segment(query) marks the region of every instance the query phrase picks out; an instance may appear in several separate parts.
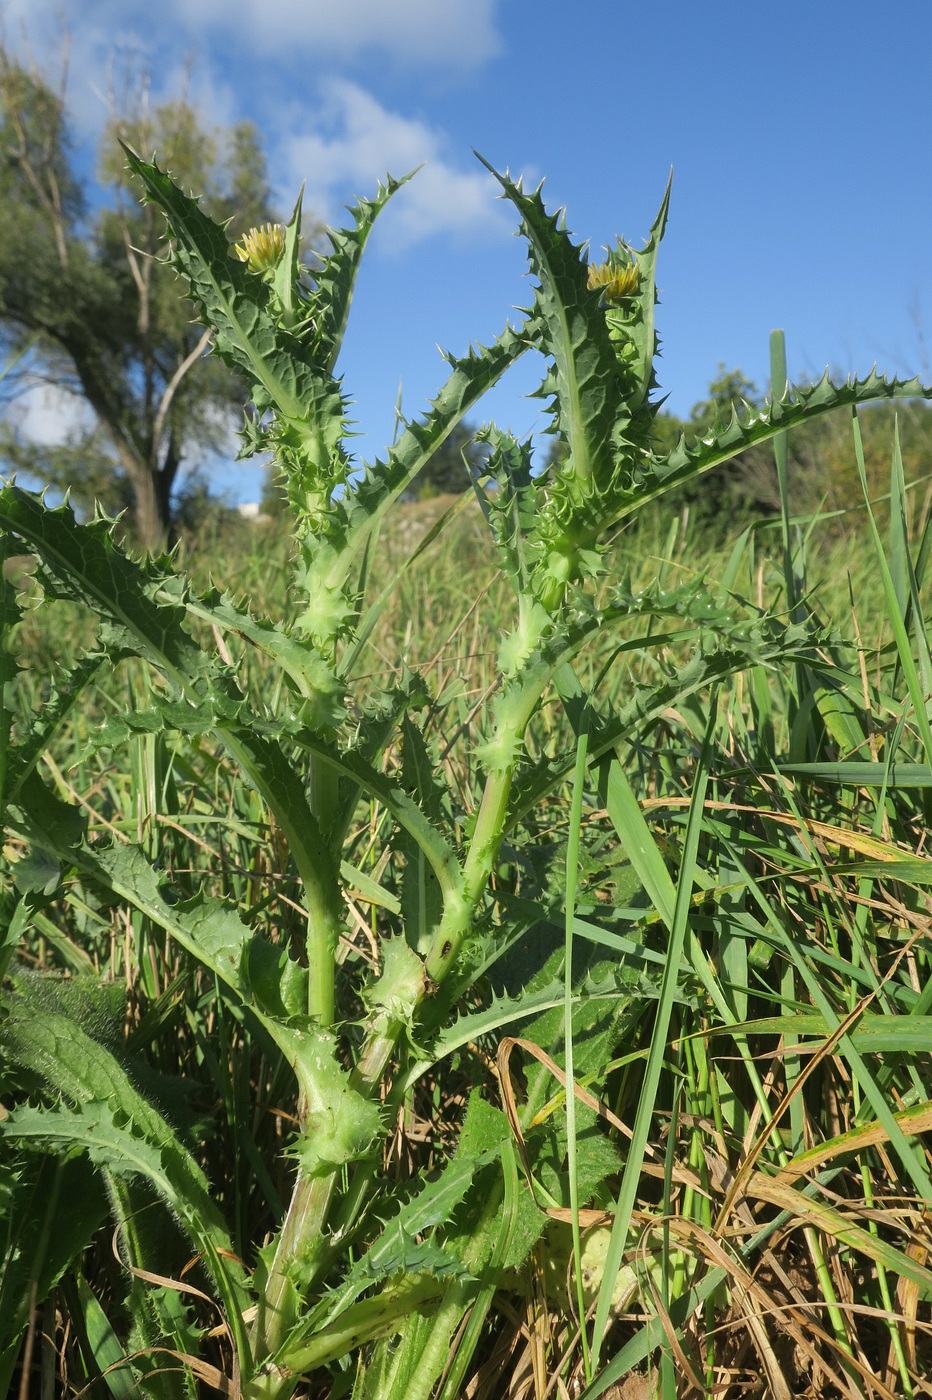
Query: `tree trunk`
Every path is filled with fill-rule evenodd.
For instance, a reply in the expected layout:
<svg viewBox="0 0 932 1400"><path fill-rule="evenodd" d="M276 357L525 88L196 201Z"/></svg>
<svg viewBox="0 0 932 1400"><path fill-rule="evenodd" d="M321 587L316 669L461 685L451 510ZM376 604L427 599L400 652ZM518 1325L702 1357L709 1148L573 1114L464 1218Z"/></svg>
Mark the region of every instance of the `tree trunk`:
<svg viewBox="0 0 932 1400"><path fill-rule="evenodd" d="M170 487L164 472L152 472L145 463L135 462L131 464L124 459L124 464L135 496L134 521L140 543L144 549L151 553L159 553L172 543L174 534L170 506Z"/></svg>

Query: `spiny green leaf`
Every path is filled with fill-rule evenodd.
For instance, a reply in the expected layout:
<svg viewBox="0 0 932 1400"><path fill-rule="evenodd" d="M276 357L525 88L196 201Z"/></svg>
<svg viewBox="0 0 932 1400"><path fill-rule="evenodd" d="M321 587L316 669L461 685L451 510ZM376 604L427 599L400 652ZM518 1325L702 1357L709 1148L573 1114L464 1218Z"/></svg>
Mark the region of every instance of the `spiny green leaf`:
<svg viewBox="0 0 932 1400"><path fill-rule="evenodd" d="M281 625L257 618L235 605L232 600L214 590L200 598L190 593L186 601L187 612L242 637L270 657L290 678L298 692L308 703L301 711L302 721L313 729L327 729L335 727L343 717L342 687L321 655L307 640L292 636Z"/></svg>
<svg viewBox="0 0 932 1400"><path fill-rule="evenodd" d="M163 893L158 875L137 847L119 844L108 848L70 852L79 871L96 876L105 886L143 912L214 973L255 1011L290 1059L294 1034L283 1021L304 1013L307 1005L307 972L289 958L285 950L266 943L241 920L235 909L217 898L201 895L184 902L171 904Z"/></svg>
<svg viewBox="0 0 932 1400"><path fill-rule="evenodd" d="M19 999L7 1004L0 1032L7 1053L41 1075L54 1093L64 1095L71 1105L47 1109L19 1106L5 1121L2 1132L15 1142L53 1144L57 1150L79 1147L96 1163L117 1174L138 1173L146 1177L176 1212L205 1258L212 1277L225 1302L241 1310L247 1297L245 1275L232 1261L232 1246L202 1171L161 1114L134 1088L125 1070L111 1052L88 1035L68 1016L47 1012L39 1019L26 1002Z"/></svg>
<svg viewBox="0 0 932 1400"><path fill-rule="evenodd" d="M206 323L215 330L215 350L227 361L248 372L287 420L301 421L306 415L306 396L315 378L300 342L282 330L268 313L269 287L265 280L232 255L224 229L202 211L197 200L185 195L156 164L144 162L124 145L128 164L144 185L147 198L162 208L176 243L171 260L189 281L192 296L200 306Z"/></svg>
<svg viewBox="0 0 932 1400"><path fill-rule="evenodd" d="M509 433L500 432L494 425L488 425L477 433L476 440L487 443L492 448L483 471L495 482L496 490L491 494L478 481L474 482L475 492L496 544L504 568L520 597L528 593L529 562L525 556L525 540L533 533L537 508L542 487L531 475L532 464L530 443L520 443Z"/></svg>
<svg viewBox="0 0 932 1400"><path fill-rule="evenodd" d="M819 382L806 386L789 386L785 395L762 410L741 418L735 410L730 420L724 427L696 443L688 444L684 439L664 457L654 456L646 466L639 466L627 482L620 483L613 515L614 520L621 520L673 487L731 459L750 447L771 439L778 433L834 410L889 399L932 399L932 388L923 385L918 376L907 380L890 379L873 371L864 378L850 377L842 384L833 383L827 372Z"/></svg>
<svg viewBox="0 0 932 1400"><path fill-rule="evenodd" d="M461 1012L450 1025L441 1030L431 1044L429 1053L411 1065L405 1080L407 1085L412 1084L431 1068L457 1049L520 1022L525 1022L564 1005L565 989L561 975L556 975L550 981L524 990L514 995L493 995L488 1006L476 1012ZM599 1002L622 1004L632 993L631 983L622 969L611 970L605 965L600 976L595 978L587 974L573 991L572 1002L578 1008Z"/></svg>
<svg viewBox="0 0 932 1400"><path fill-rule="evenodd" d="M22 783L38 762L41 756L49 747L55 734L68 716L77 701L100 670L103 658L98 654L85 656L71 670L64 670L52 680L50 691L33 723L22 739L10 752L9 773L7 791L9 799L13 801Z"/></svg>
<svg viewBox="0 0 932 1400"><path fill-rule="evenodd" d="M616 315L621 321L621 329L624 339L634 347L633 365L640 387L628 397L629 408L640 410L648 405L651 392L657 387L654 367L658 344L655 328L656 288L656 265L659 248L666 227L672 182L671 174L658 214L651 228L644 248L631 250L638 273L638 288L636 297L632 299L633 311L628 313L625 308L610 308L605 312L610 332ZM648 419L653 420L654 412L652 408Z"/></svg>
<svg viewBox="0 0 932 1400"><path fill-rule="evenodd" d="M362 1154L379 1128L379 1109L351 1088L347 1073L336 1063L333 1038L309 1023L301 1013L307 1004L307 971L292 962L286 951L266 944L243 923L234 909L219 900L202 896L172 906L163 894L157 874L137 847L119 844L101 850L65 844L61 855L83 873L95 877L106 887L143 912L211 970L247 1004L282 1051L298 1079L308 1111L308 1131L297 1146L308 1171L332 1169ZM72 1091L77 1095L80 1083L72 1081Z"/></svg>
<svg viewBox="0 0 932 1400"><path fill-rule="evenodd" d="M437 1277L462 1278L469 1276L457 1255L425 1235L448 1222L466 1195L477 1171L499 1156L501 1140L511 1131L503 1114L490 1108L502 1130L491 1139L465 1146L465 1132L456 1156L447 1162L438 1176L428 1181L387 1215L380 1235L352 1266L340 1286L326 1296L304 1321L289 1340L288 1349L295 1347L306 1337L333 1321L369 1287L393 1276L425 1272Z"/></svg>
<svg viewBox="0 0 932 1400"><path fill-rule="evenodd" d="M419 1272L426 1262L411 1253L418 1248L418 1237L450 1220L455 1209L464 1198L477 1170L498 1155L499 1147L495 1145L483 1152L468 1156L459 1155L447 1162L439 1176L425 1184L387 1219L377 1240L359 1259L348 1274L340 1291L341 1305L355 1297L372 1283L399 1273ZM462 1263L446 1254L445 1260L434 1259L425 1271L463 1277Z"/></svg>
<svg viewBox="0 0 932 1400"><path fill-rule="evenodd" d="M681 666L671 666L667 676L655 686L645 686L615 710L612 720L590 745L590 766L596 766L604 756L633 734L660 718L665 711L709 686L754 665L771 667L798 659L818 671L826 665L807 625L786 626L766 616L754 620L737 619L729 637L710 634L707 645ZM562 756L516 778L509 814L509 827L572 773L574 760L571 756ZM569 661L598 626L604 626L606 618L600 615L600 619L583 622L564 639L563 656L554 659L553 670L564 660ZM696 634L686 633L649 636L651 648L689 639ZM624 643L624 650L634 650L647 644L647 637Z"/></svg>
<svg viewBox="0 0 932 1400"><path fill-rule="evenodd" d="M378 979L370 983L361 993L367 1008L384 1011L394 1021L411 1028L415 1011L425 992L425 974L422 960L401 936L382 939L380 946L382 972Z"/></svg>
<svg viewBox="0 0 932 1400"><path fill-rule="evenodd" d="M92 1163L117 1176L143 1176L153 1187L182 1223L199 1252L231 1320L240 1317L249 1300L245 1274L236 1263L231 1243L198 1167L175 1140L174 1146L152 1139L123 1121L122 1113L103 1100L47 1109L19 1106L11 1112L4 1124L3 1135L24 1146L39 1146L60 1152L85 1151ZM244 1334L241 1339L241 1355L249 1357Z"/></svg>
<svg viewBox="0 0 932 1400"><path fill-rule="evenodd" d="M214 350L229 364L247 372L253 380L252 399L259 418L271 407L273 419L267 424L248 420L244 434L245 455L262 448L274 451L284 472L289 498L302 529L314 535L327 511L333 491L345 484L350 462L342 445L347 426L346 407L339 382L333 378L329 353L322 357L313 337L315 313L320 311L319 299L306 296L297 282L291 282L284 297L274 294L270 281L231 256L223 227L215 223L155 165L143 162L124 146L131 169L142 179L148 198L162 207L175 241L170 261L185 277L205 323L214 330ZM296 224L289 226L288 268L295 268Z"/></svg>
<svg viewBox="0 0 932 1400"><path fill-rule="evenodd" d="M623 403L616 359L598 294L588 286L588 265L583 249L573 244L563 224L561 214L548 215L539 188L529 195L506 175L498 172L479 156L522 216L522 230L528 242L531 269L538 279L536 309L543 347L552 358L555 376L552 384L559 405L558 428L570 451L565 473L583 482L604 480L613 470L616 426Z"/></svg>
<svg viewBox="0 0 932 1400"><path fill-rule="evenodd" d="M0 488L0 523L20 534L39 555L64 595L87 602L99 616L111 621L125 644L157 668L193 708L190 718L193 731L208 726L218 734L279 820L313 905L324 919L334 920L339 906L337 871L322 842L300 778L272 736L259 734L259 725L251 723L234 677L206 655L182 627L188 600L187 584L162 560L136 564L118 550L109 524L101 520L80 528L67 504L53 510L13 485ZM324 713L332 713L334 687L328 680L329 690L320 698ZM173 712L172 723L183 729L187 710ZM242 712L244 723L234 723Z"/></svg>
<svg viewBox="0 0 932 1400"><path fill-rule="evenodd" d="M265 280L270 284L273 294L272 301L279 324L303 338L314 326L303 284L305 274L300 257L300 247L302 239L302 217L304 188L302 184L291 217L283 231L283 249L276 266L264 272Z"/></svg>
<svg viewBox="0 0 932 1400"><path fill-rule="evenodd" d="M355 782L361 790L377 798L391 813L400 826L412 837L431 865L445 898L458 896L462 882L462 875L454 848L445 836L427 817L397 779L376 769L357 751L339 749L315 734L298 729L294 734L295 742L341 774Z"/></svg>
<svg viewBox="0 0 932 1400"><path fill-rule="evenodd" d="M304 1126L292 1149L305 1177L326 1176L366 1155L380 1132L382 1124L379 1106L353 1088L348 1072L337 1061L337 1043L334 1036L315 1027L294 1032L294 1045L298 1055L294 1068L299 1078L306 1107Z"/></svg>
<svg viewBox="0 0 932 1400"><path fill-rule="evenodd" d="M20 536L39 557L56 595L83 602L118 629L135 651L158 667L179 690L190 684L204 671L205 661L197 645L181 628L184 612L181 600L163 592L167 584L182 588L168 560L149 560L143 565L132 562L114 542L112 522L99 519L79 527L68 503L53 509L33 495L9 483L0 488L0 526Z"/></svg>

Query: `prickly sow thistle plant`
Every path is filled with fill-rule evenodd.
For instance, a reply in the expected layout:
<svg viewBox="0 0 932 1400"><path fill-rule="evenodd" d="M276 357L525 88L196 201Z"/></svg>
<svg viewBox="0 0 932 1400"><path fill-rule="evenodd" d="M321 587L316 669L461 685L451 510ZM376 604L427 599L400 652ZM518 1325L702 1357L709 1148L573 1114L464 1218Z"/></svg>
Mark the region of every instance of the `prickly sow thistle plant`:
<svg viewBox="0 0 932 1400"><path fill-rule="evenodd" d="M10 979L0 1032L8 1062L29 1068L35 1091L2 1124L11 1149L89 1156L108 1182L129 1268L161 1273L133 1229L132 1183L147 1181L186 1231L224 1316L227 1380L251 1400L283 1400L313 1371L358 1361L356 1396L427 1398L445 1373L444 1396L459 1393L495 1290L525 1260L549 1217L602 1192L620 1157L579 1105L579 1127L590 1133L571 1186L531 1126L553 1091L545 1067L529 1076L520 1157L534 1193L520 1191L512 1126L498 1106L472 1095L457 1150L431 1179L399 1189L381 1164L388 1125L416 1083L458 1047L518 1022L526 1039L553 1054L585 1027L574 1068L597 1077L620 1036L628 988L624 969L605 964L577 981L558 954L508 996L483 1005L479 996L520 940L521 919L491 887L505 840L520 843L528 813L560 792L574 761L573 751L530 765L524 743L529 724L553 686L577 730L585 707L571 665L587 643L622 621L667 622L666 636L698 639L693 661L599 718L590 696L584 726L594 769L668 706L745 666L816 654L808 630L759 615L740 622L700 582L674 591L592 585L606 573L606 534L666 489L811 416L844 404L922 392L918 384L869 379L786 391L761 414L731 421L700 443L661 454L655 443L655 268L670 192L641 251L621 243L596 267L534 193L497 174L528 245L535 299L517 326L449 363L449 376L423 418L408 422L384 460L357 471L346 450L347 404L336 368L360 260L376 217L405 181L390 180L360 204L312 274L299 259L301 200L286 228L255 230L231 250L223 231L157 167L127 153L130 166L169 220L170 257L213 337L213 352L251 377L242 453L271 452L294 516L296 625L277 626L218 593L196 594L169 558L132 562L102 519L86 525L10 484L0 494L6 553L33 552L46 595L87 603L99 619L99 653L78 665L29 734L0 730L0 778L10 831L58 877L39 888L15 870L4 894ZM115 900L167 934L215 979L218 1005L231 1005L295 1079L295 1125L286 1150L293 1190L275 1235L240 1259L191 1145L134 1083L113 1044L98 1040L66 1007L35 1017L32 986L11 959L16 936L60 894L60 882ZM429 696L417 675L373 699L358 677L361 654L385 600L366 597L370 566L384 516L447 436L516 359L532 346L546 357L543 395L564 454L550 480L532 476L529 445L489 425L487 469L474 485L515 600L514 624L498 645L499 684L482 721L476 811L463 823L456 794L445 790L424 715ZM306 916L301 938L287 942L261 932L260 910L169 885L144 847L88 831L83 809L39 778L38 760L101 660L143 659L157 678L147 705L110 719L96 742L118 744L137 734L186 736L202 761L201 738L210 735L263 801L286 843ZM136 1332L121 1364L147 1395L187 1395L210 1368L190 1350L209 1325L169 1288L132 1289ZM346 881L360 881L376 903L400 911L371 971L340 955ZM280 679L280 701L246 693L238 669L194 640L190 625L203 623L257 650ZM389 816L388 866L353 873L350 831L365 803ZM20 602L3 581L4 621L16 622ZM182 1369L167 1377L157 1359L168 1350ZM567 1148L566 1127L556 1125L557 1163ZM386 887L402 867L400 904Z"/></svg>

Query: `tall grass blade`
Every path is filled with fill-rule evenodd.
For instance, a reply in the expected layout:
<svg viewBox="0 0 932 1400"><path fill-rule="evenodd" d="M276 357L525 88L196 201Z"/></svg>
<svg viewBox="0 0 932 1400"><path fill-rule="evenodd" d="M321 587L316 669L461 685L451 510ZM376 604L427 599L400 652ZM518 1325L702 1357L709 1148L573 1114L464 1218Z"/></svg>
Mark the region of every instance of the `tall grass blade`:
<svg viewBox="0 0 932 1400"><path fill-rule="evenodd" d="M878 570L882 581L888 619L894 637L899 663L902 668L911 700L913 716L928 764L932 765L932 734L920 672L915 661L903 614L898 603L895 582L888 563L870 500L862 438L857 415L853 413L852 420L856 458ZM915 629L919 642L922 672L929 671L928 645L923 627L919 625ZM916 616L922 617L921 609Z"/></svg>
<svg viewBox="0 0 932 1400"><path fill-rule="evenodd" d="M697 762L678 877L665 965L646 1064L624 1170L615 1208L615 1216L605 1261L605 1270L593 1322L592 1367L596 1371L610 1311L612 1289L625 1252L660 1080L682 957L687 935L692 888L696 875L699 842L704 820L704 803L708 785L714 733L717 723L716 698L713 694L705 737ZM645 868L653 866L653 859L646 859ZM623 842L627 833L623 828L619 833Z"/></svg>
<svg viewBox="0 0 932 1400"><path fill-rule="evenodd" d="M564 1009L565 1069L568 1087L566 1098L567 1167L569 1181L574 1274L578 1315L584 1319L586 1310L582 1276L582 1251L579 1214L580 1205L577 1163L576 1097L573 1088L575 1081L573 1027L573 948L584 785L588 767L588 715L584 708L577 738L577 749L566 856L566 901L564 957ZM591 1378L588 1342L584 1326L582 1330L583 1364L587 1380Z"/></svg>

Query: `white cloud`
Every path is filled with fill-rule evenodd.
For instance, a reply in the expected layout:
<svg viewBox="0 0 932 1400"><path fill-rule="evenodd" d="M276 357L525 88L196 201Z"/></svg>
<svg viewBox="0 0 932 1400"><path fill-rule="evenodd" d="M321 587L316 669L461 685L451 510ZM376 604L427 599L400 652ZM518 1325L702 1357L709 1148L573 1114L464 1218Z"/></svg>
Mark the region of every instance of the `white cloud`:
<svg viewBox="0 0 932 1400"><path fill-rule="evenodd" d="M337 207L358 195L370 195L387 172L398 178L423 164L413 181L398 194L380 221L390 233L396 249L437 233L447 233L459 238L494 235L508 226L495 199L497 187L484 170L461 170L448 160L444 135L422 121L391 112L355 83L334 79L321 87L322 102L292 121L292 127L302 120L312 127L280 142L278 163L283 187L291 189L307 181L305 205L331 222L344 221Z"/></svg>
<svg viewBox="0 0 932 1400"><path fill-rule="evenodd" d="M218 58L223 52L250 72L265 111L265 136L283 207L306 178L306 206L331 222L344 222L342 206L358 195L369 195L388 171L397 176L426 165L380 220L379 243L404 247L436 232L473 240L505 226L494 183L466 154L452 161L443 132L420 119L389 110L357 82L323 75L322 70L366 54L379 54L423 68L471 67L499 51L494 19L499 0L283 0L162 0L156 24L152 6L137 0L0 0L0 32L13 53L24 55L23 41L39 66L55 80L62 68L64 19L69 53L67 105L78 146L93 152L112 103L126 110L125 76L152 74L152 104L185 92L209 122L227 125L251 113L251 92L243 90L236 68ZM270 90L277 100L272 121L267 120ZM304 63L306 78L295 81L295 65ZM223 44L210 42L223 26ZM189 72L184 56L195 56Z"/></svg>
<svg viewBox="0 0 932 1400"><path fill-rule="evenodd" d="M494 23L497 0L297 0L190 0L172 0L180 21L190 28L223 26L224 34L244 38L261 52L297 56L303 49L312 63L318 56L349 58L379 52L405 63L450 64L458 68L474 66L495 56L501 47Z"/></svg>
<svg viewBox="0 0 932 1400"><path fill-rule="evenodd" d="M311 130L278 139L291 125L285 117L295 89L294 67L303 65L306 75L302 88L313 93L321 70L361 57L379 56L422 69L451 67L466 71L494 55L501 48L494 21L498 0L247 0L162 0L156 23L152 6L137 0L0 0L0 37L13 53L32 60L57 83L67 51L67 112L78 150L92 154L113 104L126 111L125 75L153 74L152 104L186 93L209 122L228 125L250 113L250 97L241 90L235 71L218 60L222 51L251 71L259 90L267 96L280 62L277 132L264 123L271 168L278 175L283 208L306 177L309 185L306 206L330 222L343 223L342 206L358 194L370 194L387 171L399 176L426 162L427 166L380 220L379 245L408 246L431 234L446 232L461 240L503 226L491 183L479 170L459 169L445 156L443 135L423 122L388 111L354 82L325 79L322 105L310 121L304 106L299 121Z"/></svg>
<svg viewBox="0 0 932 1400"><path fill-rule="evenodd" d="M165 0L156 8L142 0L0 0L0 14L8 42L17 43L24 30L41 62L60 34L62 17L82 55L109 52L113 47L133 42L178 52L200 47L208 37L222 35L224 50L275 59L289 65L298 59L311 73L323 63L382 55L407 66L439 65L469 70L497 55L502 47L495 23L498 0Z"/></svg>
<svg viewBox="0 0 932 1400"><path fill-rule="evenodd" d="M12 413L24 438L45 446L59 446L65 443L75 431L89 428L94 423L94 415L83 398L62 388L49 385L34 385L17 398Z"/></svg>

